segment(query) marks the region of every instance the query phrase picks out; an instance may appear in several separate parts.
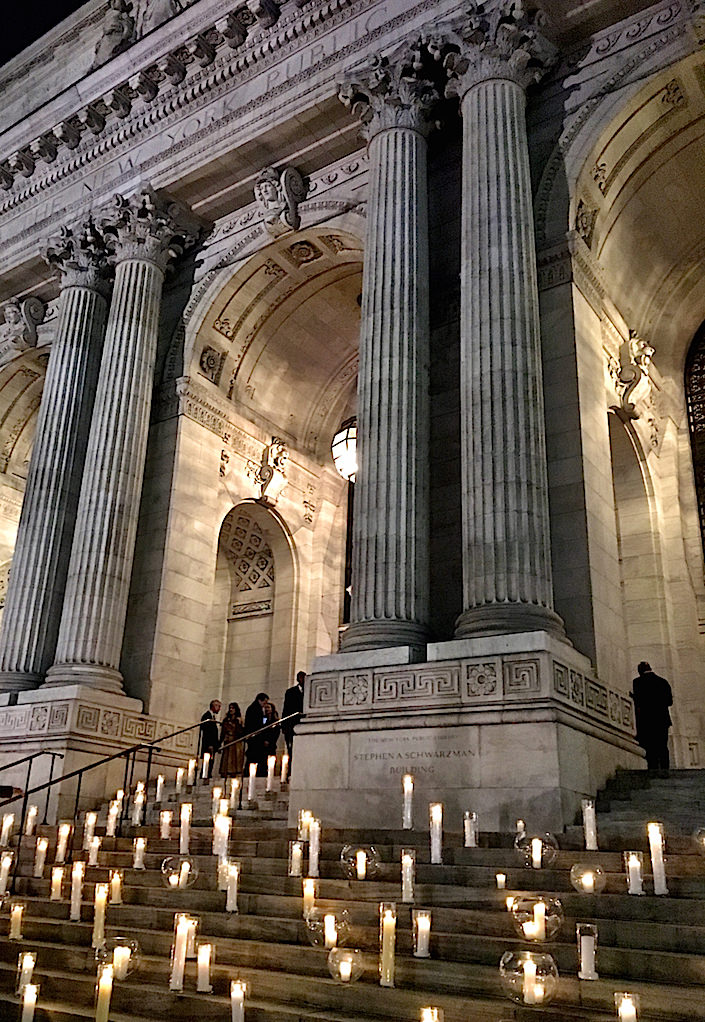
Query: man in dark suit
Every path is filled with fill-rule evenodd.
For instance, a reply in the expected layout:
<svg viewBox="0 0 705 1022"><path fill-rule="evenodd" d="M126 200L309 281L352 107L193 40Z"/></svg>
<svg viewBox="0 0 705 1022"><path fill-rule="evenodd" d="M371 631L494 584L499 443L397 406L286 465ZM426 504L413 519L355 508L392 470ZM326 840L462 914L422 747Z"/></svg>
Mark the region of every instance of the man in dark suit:
<svg viewBox="0 0 705 1022"><path fill-rule="evenodd" d="M244 724L245 734L251 734L266 726L270 721L268 714L269 698L266 693L260 691L246 710ZM247 768L251 762L256 762L258 766L257 776L266 775L266 759L271 749L273 735L269 732L265 732L247 741ZM278 738L278 729L275 734ZM276 747L276 740L273 745Z"/></svg>
<svg viewBox="0 0 705 1022"><path fill-rule="evenodd" d="M638 664L638 675L633 681L632 696L635 707L636 737L638 742L645 750L648 770L669 770L668 731L672 724L669 709L673 702L671 687L667 680L655 674L648 662L643 661Z"/></svg>
<svg viewBox="0 0 705 1022"><path fill-rule="evenodd" d="M203 713L201 720L202 754L210 753L210 757L208 773L209 780L212 776L215 754L219 747L220 741L219 733L220 729L218 718L222 705L220 701L216 699L211 702L208 710Z"/></svg>
<svg viewBox="0 0 705 1022"><path fill-rule="evenodd" d="M299 671L296 676L296 684L286 690L281 718L285 718L293 714L299 715L281 724L289 757L287 781L291 771L293 752L294 729L302 714L303 708L304 682L306 677L305 672Z"/></svg>

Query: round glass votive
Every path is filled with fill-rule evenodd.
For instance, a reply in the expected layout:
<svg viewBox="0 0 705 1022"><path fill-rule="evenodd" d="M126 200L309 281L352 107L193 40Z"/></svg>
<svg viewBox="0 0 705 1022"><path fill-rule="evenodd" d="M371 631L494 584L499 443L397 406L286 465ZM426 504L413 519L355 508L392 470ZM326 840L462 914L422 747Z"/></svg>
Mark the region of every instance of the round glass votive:
<svg viewBox="0 0 705 1022"><path fill-rule="evenodd" d="M516 898L512 906L511 913L512 921L517 934L524 939L539 942L553 940L561 930L564 920L564 913L562 905L559 899L540 896L521 896Z"/></svg>
<svg viewBox="0 0 705 1022"><path fill-rule="evenodd" d="M358 981L364 970L362 954L359 949L343 949L335 947L330 950L327 959L329 972L335 982L342 984Z"/></svg>
<svg viewBox="0 0 705 1022"><path fill-rule="evenodd" d="M361 880L372 879L378 874L380 866L380 857L374 846L354 845L345 845L342 849L340 855L340 863L344 873L351 879Z"/></svg>
<svg viewBox="0 0 705 1022"><path fill-rule="evenodd" d="M559 976L557 967L552 955L531 951L521 951L517 952L507 951L501 958L499 968L501 985L505 994L518 1004L536 1006L542 1006L550 1002L557 992Z"/></svg>
<svg viewBox="0 0 705 1022"><path fill-rule="evenodd" d="M95 959L99 970L102 965L113 965L113 976L115 980L123 980L139 969L141 962L141 949L138 941L126 935L108 936L95 951Z"/></svg>
<svg viewBox="0 0 705 1022"><path fill-rule="evenodd" d="M161 874L163 883L171 890L186 889L192 887L197 881L199 874L198 869L193 858L187 855L174 855L164 859L161 866Z"/></svg>
<svg viewBox="0 0 705 1022"><path fill-rule="evenodd" d="M304 921L308 938L313 947L330 949L344 945L349 937L350 933L349 915L346 910L335 912L314 907Z"/></svg>
<svg viewBox="0 0 705 1022"><path fill-rule="evenodd" d="M570 881L575 890L584 894L594 894L599 893L604 890L606 884L607 878L603 869L598 865L586 863L576 863L571 867L570 874Z"/></svg>
<svg viewBox="0 0 705 1022"><path fill-rule="evenodd" d="M559 847L556 837L548 832L544 834L526 834L519 840L515 841L515 846L522 856L526 866L538 869L549 866L555 861Z"/></svg>

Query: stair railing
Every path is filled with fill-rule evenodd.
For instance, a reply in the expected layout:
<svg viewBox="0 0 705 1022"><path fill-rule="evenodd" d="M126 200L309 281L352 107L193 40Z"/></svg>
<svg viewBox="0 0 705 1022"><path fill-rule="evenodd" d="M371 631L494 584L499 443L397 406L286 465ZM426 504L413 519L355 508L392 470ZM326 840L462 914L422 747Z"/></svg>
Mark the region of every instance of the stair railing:
<svg viewBox="0 0 705 1022"><path fill-rule="evenodd" d="M24 786L25 790L29 789L32 770L35 760L40 757L47 755L51 756L51 761L49 773L49 780L51 783L56 759L64 759L64 754L50 750L40 750L7 764L3 764L0 768L0 773L20 765L27 763L27 773ZM47 789L44 812L42 823L46 825L47 821L49 799L49 790ZM12 801L20 796L13 796L9 799Z"/></svg>
<svg viewBox="0 0 705 1022"><path fill-rule="evenodd" d="M248 742L253 738L265 732L276 728L280 728L282 723L289 721L298 721L302 715L300 712L295 712L277 720L269 723L256 731L247 733L220 747L218 751L222 753L224 750L240 743ZM241 808L245 774L245 759L243 756L243 765L242 772L240 776L241 781L239 795L239 808Z"/></svg>

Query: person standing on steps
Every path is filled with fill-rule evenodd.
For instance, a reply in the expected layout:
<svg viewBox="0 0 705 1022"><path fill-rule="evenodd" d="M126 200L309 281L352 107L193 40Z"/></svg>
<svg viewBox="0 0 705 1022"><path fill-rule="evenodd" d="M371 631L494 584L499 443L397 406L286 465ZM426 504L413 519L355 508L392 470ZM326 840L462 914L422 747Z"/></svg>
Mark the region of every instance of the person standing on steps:
<svg viewBox="0 0 705 1022"><path fill-rule="evenodd" d="M269 697L266 693L260 691L246 710L244 726L245 734L251 734L263 728L270 722ZM247 769L252 761L257 763L257 776L266 775L266 758L268 754L269 743L271 739L267 732L247 740Z"/></svg>
<svg viewBox="0 0 705 1022"><path fill-rule="evenodd" d="M238 703L231 702L221 725L220 742L222 750L220 768L220 775L226 779L239 776L243 773L244 763L244 742L236 741L244 735L244 728Z"/></svg>
<svg viewBox="0 0 705 1022"><path fill-rule="evenodd" d="M638 743L645 749L648 770L669 770L668 730L672 725L669 708L673 703L671 687L668 681L654 673L649 663L643 660L637 665L638 675L634 680L631 694L635 708L636 735Z"/></svg>
<svg viewBox="0 0 705 1022"><path fill-rule="evenodd" d="M201 717L201 754L210 753L210 757L208 773L208 779L212 777L215 754L220 745L218 716L222 706L220 700L216 699L211 701L209 708Z"/></svg>
<svg viewBox="0 0 705 1022"><path fill-rule="evenodd" d="M304 687L306 675L304 671L299 671L296 676L296 684L286 690L283 704L282 719L294 714L299 714L295 719L284 721L281 728L285 738L286 746L289 757L287 779L290 777L293 755L293 743L295 728L303 712L303 705Z"/></svg>

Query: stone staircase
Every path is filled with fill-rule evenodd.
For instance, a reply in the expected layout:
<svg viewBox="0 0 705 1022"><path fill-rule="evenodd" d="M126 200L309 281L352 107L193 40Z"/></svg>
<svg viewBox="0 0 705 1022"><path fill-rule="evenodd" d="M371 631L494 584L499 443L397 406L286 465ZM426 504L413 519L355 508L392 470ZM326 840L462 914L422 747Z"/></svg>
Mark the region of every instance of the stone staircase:
<svg viewBox="0 0 705 1022"><path fill-rule="evenodd" d="M211 854L210 788L195 789L191 851L200 871L194 888L167 890L159 873L163 858L178 851L178 840L161 841L157 823L159 806L148 806L148 825L103 842L98 868L87 868L81 923L69 921L69 901L49 901L50 865L54 860L55 828L39 828L51 840L43 879L31 877L34 839L23 838L17 897L26 904L22 943L9 941L7 910L0 916L0 1020L20 1018L14 990L18 951L33 950L39 954L35 976L41 987L36 1022L83 1022L94 1018L95 959L91 944L94 883L107 880L109 867L124 868L124 905L108 907L107 934L127 934L139 941L142 951L141 969L114 986L110 1021L230 1020L229 983L236 976L247 982L246 1022L294 1022L301 1019L341 1020L418 1020L422 1005L442 1007L447 1022L498 1022L511 1019L579 1019L600 1022L615 1018L613 992L627 989L641 994L640 1020L705 1020L705 864L688 835L703 822L697 793L703 791L705 772L683 771L664 781L633 772L620 773L599 796L600 852L584 852L581 828L568 828L553 866L539 871L524 867L509 835L481 834L481 848L463 849L460 833L445 832L443 865L430 865L427 830L344 831L323 827L318 902L320 908L347 909L352 929L347 946L361 948L366 969L359 983L337 985L327 972L326 952L310 946L302 916L301 880L287 876L288 838L285 791L235 815L229 854L242 863L238 914L225 913L225 894L217 889L216 859ZM505 896L530 891L559 896L567 918L557 940L542 947L554 956L562 977L554 1003L541 1009L515 1006L501 991L497 964L504 951L530 946L518 940L505 907ZM174 912L189 911L200 917L199 939L211 938L216 947L212 994L195 993L195 962L188 962L183 994L170 992L167 984ZM647 874L646 897L628 897L620 857L624 847L647 849L645 822L654 818L666 821L669 897L654 898ZM409 907L400 903L400 848L417 848L415 906L432 909L431 959L413 958ZM397 901L398 920L396 987L380 988L377 977L378 902ZM383 862L374 880L350 881L341 872L339 853L344 843L375 844ZM599 935L597 982L578 981L574 928L577 921L597 923ZM595 896L576 893L567 876L575 861L599 863L608 875L605 891ZM147 838L146 871L132 870L132 838L137 833ZM507 873L507 890L496 890L495 872ZM417 819L425 819L425 807L415 806Z"/></svg>

